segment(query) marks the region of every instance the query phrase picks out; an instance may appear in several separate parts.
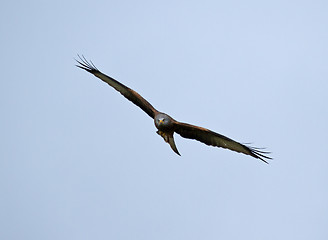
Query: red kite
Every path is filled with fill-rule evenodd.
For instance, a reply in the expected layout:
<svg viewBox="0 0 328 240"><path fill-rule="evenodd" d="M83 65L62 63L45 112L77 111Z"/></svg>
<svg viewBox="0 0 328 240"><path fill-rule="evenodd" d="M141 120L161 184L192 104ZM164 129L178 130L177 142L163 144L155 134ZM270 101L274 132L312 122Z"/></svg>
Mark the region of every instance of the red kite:
<svg viewBox="0 0 328 240"><path fill-rule="evenodd" d="M248 155L261 160L267 163L266 159L273 159L265 155L270 153L262 151L258 148L250 147L237 142L227 137L212 131L208 129L180 122L177 121L168 115L157 110L146 100L136 92L114 79L100 72L91 61L89 62L82 55L82 59L79 55L80 60L76 60L78 64L76 66L89 72L105 82L119 92L126 98L142 109L145 112L153 119L156 127L158 129L157 133L167 142L176 154L180 155L174 141L173 134L177 133L185 138L194 139L208 145L225 148Z"/></svg>

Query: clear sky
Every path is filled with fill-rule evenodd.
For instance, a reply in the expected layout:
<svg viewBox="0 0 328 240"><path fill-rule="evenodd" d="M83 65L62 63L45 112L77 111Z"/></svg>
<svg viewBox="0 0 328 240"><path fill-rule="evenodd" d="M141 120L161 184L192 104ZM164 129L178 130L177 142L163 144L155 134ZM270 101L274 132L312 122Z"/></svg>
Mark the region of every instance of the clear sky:
<svg viewBox="0 0 328 240"><path fill-rule="evenodd" d="M132 239L143 240L250 239L283 240L328 239L328 160L327 156L328 110L328 1L320 1L168 1L5 1L0 8L1 52L0 105L1 109L0 168L0 239L63 240L80 239ZM268 148L274 160L268 165L251 157L176 136L176 144L182 156L177 156L156 132L152 119L114 90L88 73L74 66L76 54L85 54L99 69L140 93L159 110L169 114L177 120L205 127L241 142Z"/></svg>

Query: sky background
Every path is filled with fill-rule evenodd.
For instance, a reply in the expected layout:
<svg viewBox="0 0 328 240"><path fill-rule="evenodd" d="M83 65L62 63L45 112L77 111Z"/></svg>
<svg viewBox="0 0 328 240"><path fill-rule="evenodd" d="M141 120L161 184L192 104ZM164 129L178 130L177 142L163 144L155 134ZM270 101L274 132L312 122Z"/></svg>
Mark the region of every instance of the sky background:
<svg viewBox="0 0 328 240"><path fill-rule="evenodd" d="M328 1L304 1L144 1L31 1L3 1L0 11L1 52L0 105L1 112L0 167L0 239L68 239L135 239L139 240L224 239L328 239L328 160L327 156L328 108ZM268 149L274 159L269 165L245 155L205 145L176 135L176 144L182 156L177 156L156 132L152 119L114 90L90 74L74 66L77 54L82 54L104 72L140 93L159 110L167 113L177 120L205 127L241 142Z"/></svg>

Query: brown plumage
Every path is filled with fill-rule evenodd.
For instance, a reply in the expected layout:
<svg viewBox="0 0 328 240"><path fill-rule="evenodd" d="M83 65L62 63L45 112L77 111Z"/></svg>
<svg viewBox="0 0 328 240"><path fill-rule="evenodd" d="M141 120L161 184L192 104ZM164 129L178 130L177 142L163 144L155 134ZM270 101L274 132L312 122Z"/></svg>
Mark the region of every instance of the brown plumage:
<svg viewBox="0 0 328 240"><path fill-rule="evenodd" d="M125 97L139 107L153 119L156 127L158 129L157 133L169 144L174 152L180 155L175 144L173 134L175 132L185 138L194 139L211 146L221 147L245 154L261 160L267 163L266 159L273 159L265 155L270 153L268 152L264 152L257 148L250 147L237 142L229 138L205 128L200 127L176 121L168 115L157 110L146 100L136 92L114 79L100 72L91 61L89 62L83 57L78 56L80 60L75 60L79 63L76 66L89 72L108 84L119 92Z"/></svg>

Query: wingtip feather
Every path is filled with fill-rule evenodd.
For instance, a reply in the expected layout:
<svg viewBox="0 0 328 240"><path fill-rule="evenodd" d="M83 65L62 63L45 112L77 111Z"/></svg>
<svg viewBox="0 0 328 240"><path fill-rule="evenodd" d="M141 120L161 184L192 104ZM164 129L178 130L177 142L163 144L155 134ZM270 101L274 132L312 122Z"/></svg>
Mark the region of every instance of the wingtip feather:
<svg viewBox="0 0 328 240"><path fill-rule="evenodd" d="M87 71L91 73L98 72L99 72L99 71L95 65L94 65L92 61L89 62L84 56L85 55L81 55L81 57L78 53L77 55L79 59L80 60L76 59L75 60L78 64L74 65L76 66Z"/></svg>
<svg viewBox="0 0 328 240"><path fill-rule="evenodd" d="M247 147L250 149L251 153L250 155L261 160L266 163L268 164L270 163L266 160L273 160L273 158L266 155L264 154L270 154L271 152L257 150L259 149L263 149L263 148Z"/></svg>

